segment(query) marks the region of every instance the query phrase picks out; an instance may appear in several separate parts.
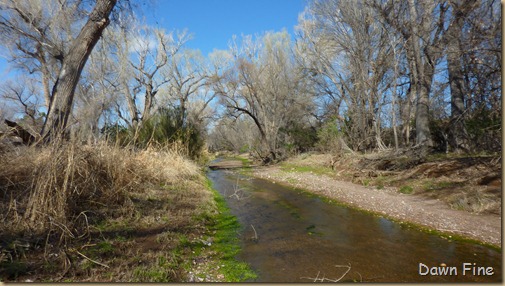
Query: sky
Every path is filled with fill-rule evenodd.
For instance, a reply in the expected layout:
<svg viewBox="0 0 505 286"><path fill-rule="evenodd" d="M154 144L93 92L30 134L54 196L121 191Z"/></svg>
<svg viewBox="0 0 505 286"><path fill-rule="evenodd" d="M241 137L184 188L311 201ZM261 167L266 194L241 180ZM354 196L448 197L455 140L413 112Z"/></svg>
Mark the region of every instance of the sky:
<svg viewBox="0 0 505 286"><path fill-rule="evenodd" d="M186 28L193 35L193 39L186 45L190 48L200 49L204 56L216 49L227 49L232 36L250 35L261 34L267 31L280 31L285 28L290 34L294 36L294 26L297 25L298 14L302 12L306 4L306 0L156 0L150 6L155 7L144 12L144 17L148 23L165 29L168 31L176 29L181 30Z"/></svg>
<svg viewBox="0 0 505 286"><path fill-rule="evenodd" d="M142 15L147 23L156 27L163 28L167 31L187 29L193 36L192 40L187 43L187 48L200 49L203 55L206 56L215 49L227 49L232 36L250 35L261 34L267 31L280 31L285 28L293 37L298 18L308 0L149 0L145 0L140 8L144 11ZM7 61L0 54L0 80L10 77L14 72L8 70Z"/></svg>

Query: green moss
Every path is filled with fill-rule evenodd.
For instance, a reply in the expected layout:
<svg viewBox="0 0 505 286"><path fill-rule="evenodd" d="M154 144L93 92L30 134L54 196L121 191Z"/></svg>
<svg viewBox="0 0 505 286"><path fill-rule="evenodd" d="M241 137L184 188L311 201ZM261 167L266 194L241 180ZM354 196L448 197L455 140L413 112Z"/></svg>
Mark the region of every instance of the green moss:
<svg viewBox="0 0 505 286"><path fill-rule="evenodd" d="M310 226L306 228L307 234L310 235L323 236L323 233L315 231L316 227L316 226L312 224L311 226L310 224Z"/></svg>
<svg viewBox="0 0 505 286"><path fill-rule="evenodd" d="M231 214L223 197L214 189L212 187L210 180L207 180L207 184L209 188L214 194L214 199L216 203L218 211L218 214L213 217L213 221L209 224L209 230L213 233L214 242L211 247L214 252L217 253L218 259L217 263L220 265L219 271L224 275L226 281L231 282L252 281L258 276L252 271L247 263L238 261L235 258L237 254L241 251L239 244L238 233L241 227L236 217Z"/></svg>
<svg viewBox="0 0 505 286"><path fill-rule="evenodd" d="M274 203L286 209L290 214L292 216L297 219L300 219L301 217L299 213L298 208L291 204L286 201L280 200L276 200Z"/></svg>

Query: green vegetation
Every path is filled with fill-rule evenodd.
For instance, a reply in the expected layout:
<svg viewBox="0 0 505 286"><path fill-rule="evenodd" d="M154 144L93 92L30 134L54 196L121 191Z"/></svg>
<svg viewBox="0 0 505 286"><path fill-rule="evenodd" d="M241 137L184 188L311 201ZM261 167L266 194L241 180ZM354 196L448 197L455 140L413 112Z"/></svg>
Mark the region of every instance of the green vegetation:
<svg viewBox="0 0 505 286"><path fill-rule="evenodd" d="M308 235L324 236L323 235L323 233L315 231L316 227L315 225L311 225L306 228L306 230Z"/></svg>
<svg viewBox="0 0 505 286"><path fill-rule="evenodd" d="M402 193L407 194L411 194L413 191L413 187L409 186L402 186L401 188L400 186L399 192Z"/></svg>
<svg viewBox="0 0 505 286"><path fill-rule="evenodd" d="M283 171L292 172L303 172L312 173L318 175L330 175L330 176L334 174L332 170L329 168L321 166L298 165L297 165L289 163L282 163L280 166Z"/></svg>
<svg viewBox="0 0 505 286"><path fill-rule="evenodd" d="M109 126L105 126L103 130L106 137L113 143L118 143L123 146L133 145L140 148L145 148L149 146L170 146L187 155L193 159L199 160L203 153L204 140L198 126L192 123L187 120L187 115L179 108L167 109L169 108L162 108L146 120L144 120L138 129L131 128L129 129L117 124Z"/></svg>
<svg viewBox="0 0 505 286"><path fill-rule="evenodd" d="M218 211L218 213L215 217L209 229L213 232L214 242L211 249L216 253L217 259L215 263L221 265L220 270L228 282L237 282L254 280L257 276L249 267L247 263L238 261L234 258L240 251L238 236L238 231L241 227L236 217L230 214L230 211L224 199L217 191L212 188L211 182L207 179L208 188L213 191Z"/></svg>
<svg viewBox="0 0 505 286"><path fill-rule="evenodd" d="M17 279L20 275L24 275L28 272L28 268L26 264L22 262L16 261L10 262L6 261L2 261L1 263L0 261L0 274L5 277L11 277L11 279Z"/></svg>
<svg viewBox="0 0 505 286"><path fill-rule="evenodd" d="M245 168L249 168L251 164L251 161L249 159L241 157L242 156L233 156L235 157L231 157L231 159L238 160L242 162L242 166Z"/></svg>

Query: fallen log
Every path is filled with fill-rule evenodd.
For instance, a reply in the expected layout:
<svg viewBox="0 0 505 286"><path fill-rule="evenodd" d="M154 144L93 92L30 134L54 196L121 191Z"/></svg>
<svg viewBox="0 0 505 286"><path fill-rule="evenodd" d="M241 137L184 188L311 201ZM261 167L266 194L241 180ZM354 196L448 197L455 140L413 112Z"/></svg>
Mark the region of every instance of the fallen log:
<svg viewBox="0 0 505 286"><path fill-rule="evenodd" d="M11 135L17 136L21 138L24 145L31 145L35 142L36 138L35 136L34 136L28 131L19 125L15 122L5 119L4 122L5 122L7 126L11 128Z"/></svg>

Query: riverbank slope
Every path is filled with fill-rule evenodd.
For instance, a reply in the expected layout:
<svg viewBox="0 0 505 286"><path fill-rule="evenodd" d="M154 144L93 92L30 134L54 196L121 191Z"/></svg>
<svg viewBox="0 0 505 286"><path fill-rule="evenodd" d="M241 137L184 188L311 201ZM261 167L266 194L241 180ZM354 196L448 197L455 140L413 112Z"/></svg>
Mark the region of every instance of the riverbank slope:
<svg viewBox="0 0 505 286"><path fill-rule="evenodd" d="M245 264L237 262L234 257L239 249L236 233L239 226L235 218L229 214L219 194L213 190L203 173L202 168L172 150L135 150L102 144L91 146L68 142L61 145L34 147L13 147L0 145L0 162L10 162L0 167L0 252L0 281L11 282L209 282L241 281L253 275Z"/></svg>

